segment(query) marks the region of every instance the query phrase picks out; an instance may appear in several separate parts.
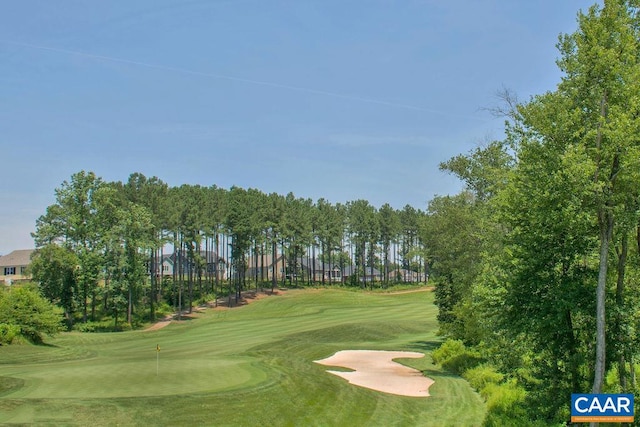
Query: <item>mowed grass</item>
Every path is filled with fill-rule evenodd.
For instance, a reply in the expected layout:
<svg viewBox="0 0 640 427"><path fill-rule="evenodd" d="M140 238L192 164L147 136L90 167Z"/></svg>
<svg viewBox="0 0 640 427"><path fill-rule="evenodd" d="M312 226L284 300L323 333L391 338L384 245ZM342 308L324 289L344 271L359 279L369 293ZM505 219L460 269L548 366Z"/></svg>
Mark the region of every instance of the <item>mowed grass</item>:
<svg viewBox="0 0 640 427"><path fill-rule="evenodd" d="M442 371L432 364L429 352L438 345L436 312L431 291L392 295L336 290L292 290L280 295L268 297L239 308L206 311L193 319L173 323L158 331L102 334L68 333L47 341L47 346L0 346L0 424L76 425L257 426L441 426L480 425L485 411L483 402L464 380ZM312 362L347 349L400 350L424 352L427 356L421 359L408 359L401 362L420 370L435 380L429 398L395 396L351 385L341 378L325 373L326 367Z"/></svg>

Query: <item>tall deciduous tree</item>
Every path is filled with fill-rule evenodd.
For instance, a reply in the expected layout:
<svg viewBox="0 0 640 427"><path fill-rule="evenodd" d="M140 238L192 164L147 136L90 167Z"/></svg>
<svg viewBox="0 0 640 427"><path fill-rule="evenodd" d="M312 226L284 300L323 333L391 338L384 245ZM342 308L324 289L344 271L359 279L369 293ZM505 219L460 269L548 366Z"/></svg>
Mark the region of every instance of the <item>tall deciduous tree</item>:
<svg viewBox="0 0 640 427"><path fill-rule="evenodd" d="M91 296L95 305L95 292L101 269L101 253L100 240L101 226L95 219L96 206L94 199L94 195L104 183L92 172L82 171L72 175L70 182L64 181L60 187L55 190L56 198L56 203L48 207L46 214L40 217L36 223L36 231L33 235L37 247L43 246L49 243L59 243L75 252L79 260L78 279L80 283L83 319L86 323L88 316L88 301Z"/></svg>
<svg viewBox="0 0 640 427"><path fill-rule="evenodd" d="M604 7L592 6L587 13L579 15L579 28L575 33L563 36L559 44L561 59L557 62L565 75L555 92L538 97L521 110L527 145L536 144L555 150L559 157L555 164L546 165L561 174L568 169L576 173L577 181L573 187L560 189L555 194L570 192L579 195L580 215L589 217L596 229L590 234L597 240L596 321L595 371L592 389L594 393L601 392L606 368L606 300L610 245L617 232L624 233L624 225L634 222L624 220L625 216L638 214L625 208L629 198L637 198L637 184L633 183L639 167L639 154L638 133L640 129L640 46L636 2L620 0L605 0Z"/></svg>
<svg viewBox="0 0 640 427"><path fill-rule="evenodd" d="M438 317L442 331L458 339L463 339L470 343L475 339L465 332L466 326L471 321L468 317L471 313L460 311L464 304L468 303L472 287L480 269L483 231L480 227L480 212L471 193L464 192L458 195L437 197L430 201L426 216L422 222L421 235L428 249L427 254L431 261L431 274L436 284L435 291L435 301L439 309Z"/></svg>
<svg viewBox="0 0 640 427"><path fill-rule="evenodd" d="M74 315L80 301L78 300L79 292L77 280L77 274L79 266L79 260L74 252L67 248L64 248L55 244L49 244L39 249L34 255L30 266L33 279L38 283L39 289L43 296L53 303L58 305L63 308L68 330L72 328Z"/></svg>

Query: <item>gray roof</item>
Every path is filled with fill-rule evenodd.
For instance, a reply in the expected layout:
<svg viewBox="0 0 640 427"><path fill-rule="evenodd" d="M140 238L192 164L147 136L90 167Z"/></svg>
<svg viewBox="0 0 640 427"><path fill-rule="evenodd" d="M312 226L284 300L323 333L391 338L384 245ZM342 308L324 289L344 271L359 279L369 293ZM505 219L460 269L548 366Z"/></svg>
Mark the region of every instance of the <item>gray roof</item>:
<svg viewBox="0 0 640 427"><path fill-rule="evenodd" d="M319 259L315 258L315 271L318 272L336 270L340 270L339 265L335 264L324 263ZM303 268L308 270L312 270L314 266L314 260L305 258L306 257L298 258L298 261Z"/></svg>
<svg viewBox="0 0 640 427"><path fill-rule="evenodd" d="M272 254L253 254L246 257L247 268L250 268L271 267L275 262L276 266L282 263L282 254L276 254L275 260Z"/></svg>
<svg viewBox="0 0 640 427"><path fill-rule="evenodd" d="M24 250L16 250L4 256L0 256L0 267L11 267L26 266L30 264L31 260L31 255L34 251L34 249L28 249Z"/></svg>
<svg viewBox="0 0 640 427"><path fill-rule="evenodd" d="M344 273L343 271L344 276L350 276L357 273L357 269L356 267L348 264L345 268ZM381 272L377 269L376 268L366 267L365 270L365 274L368 276L380 276Z"/></svg>
<svg viewBox="0 0 640 427"><path fill-rule="evenodd" d="M217 258L217 262L227 262L223 258L218 256L217 252L207 251L202 251L198 254L205 260L210 260L215 261ZM162 262L168 261L169 263L173 265L176 257L176 253L171 253L167 254L165 253L162 258ZM187 251L178 251L185 261L187 258Z"/></svg>

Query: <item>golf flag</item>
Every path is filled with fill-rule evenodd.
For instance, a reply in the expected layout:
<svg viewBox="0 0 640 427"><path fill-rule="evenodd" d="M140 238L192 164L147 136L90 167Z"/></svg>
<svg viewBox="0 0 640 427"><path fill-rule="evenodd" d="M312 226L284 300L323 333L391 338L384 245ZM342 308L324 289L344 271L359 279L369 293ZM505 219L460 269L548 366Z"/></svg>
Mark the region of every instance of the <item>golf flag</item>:
<svg viewBox="0 0 640 427"><path fill-rule="evenodd" d="M156 376L160 375L159 374L159 359L160 347L158 343L156 346L157 355L156 360Z"/></svg>

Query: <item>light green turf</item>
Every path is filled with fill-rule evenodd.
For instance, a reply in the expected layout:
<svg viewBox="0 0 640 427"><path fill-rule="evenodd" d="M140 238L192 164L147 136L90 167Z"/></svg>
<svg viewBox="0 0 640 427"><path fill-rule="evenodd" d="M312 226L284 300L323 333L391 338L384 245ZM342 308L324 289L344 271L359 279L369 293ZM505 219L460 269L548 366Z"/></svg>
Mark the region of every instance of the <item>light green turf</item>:
<svg viewBox="0 0 640 427"><path fill-rule="evenodd" d="M300 426L417 425L421 426L480 425L485 410L482 401L463 379L443 372L434 366L428 354L438 343L435 305L431 292L391 295L335 290L294 290L235 309L220 311L209 310L195 319L176 322L158 331L103 334L64 334L47 342L47 346L0 346L0 424L35 423L41 425L157 425ZM327 368L312 362L331 355L336 351L349 349L406 350L428 353L423 359L408 359L402 362L421 370L435 380L430 398L415 398L390 395L350 385L345 380L324 372ZM161 348L157 365L156 344Z"/></svg>

